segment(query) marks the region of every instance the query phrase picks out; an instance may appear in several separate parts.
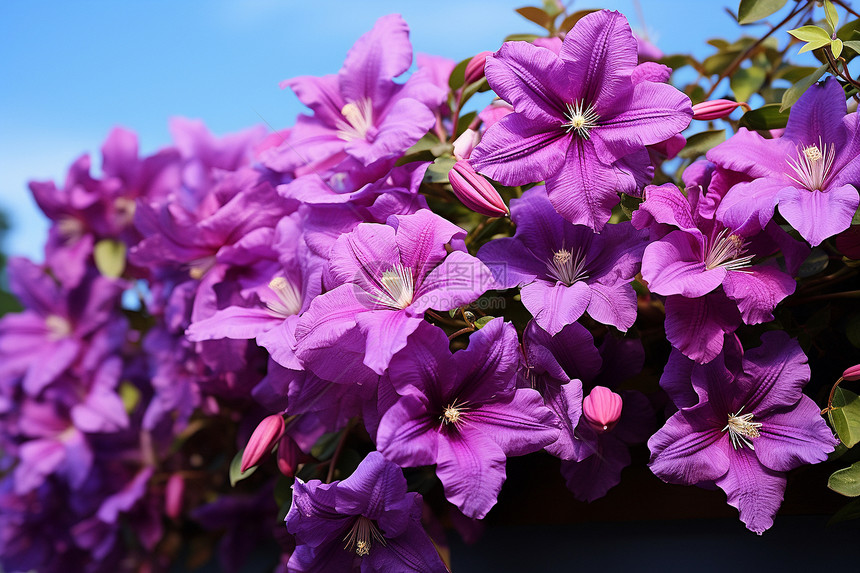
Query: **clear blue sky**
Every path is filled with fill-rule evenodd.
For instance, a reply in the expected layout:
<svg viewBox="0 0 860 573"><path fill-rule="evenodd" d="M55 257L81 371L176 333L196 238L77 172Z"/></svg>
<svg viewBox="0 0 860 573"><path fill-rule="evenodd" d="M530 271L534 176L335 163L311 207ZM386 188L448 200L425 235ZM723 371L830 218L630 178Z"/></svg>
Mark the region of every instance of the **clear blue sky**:
<svg viewBox="0 0 860 573"><path fill-rule="evenodd" d="M291 76L336 74L350 45L382 15L399 11L410 25L414 51L442 55L458 61L483 50L496 50L506 34L540 30L512 11L528 0L437 0L433 1L333 0L312 3L289 0L145 0L6 1L0 4L0 208L8 214L14 227L5 247L8 253L41 260L47 225L26 190L26 180L52 178L61 182L68 164L87 150L100 165L98 151L107 132L117 124L137 131L145 153L170 143L166 120L175 114L202 119L219 135L260 123L260 115L277 128L289 126L303 107L290 92L278 89L278 82ZM741 31L722 8L727 5L736 8L737 0L641 0L645 31L665 53L691 52L702 58L714 51L704 40L713 37L737 38ZM625 12L637 32L644 28L632 0L576 1L573 8L611 8Z"/></svg>

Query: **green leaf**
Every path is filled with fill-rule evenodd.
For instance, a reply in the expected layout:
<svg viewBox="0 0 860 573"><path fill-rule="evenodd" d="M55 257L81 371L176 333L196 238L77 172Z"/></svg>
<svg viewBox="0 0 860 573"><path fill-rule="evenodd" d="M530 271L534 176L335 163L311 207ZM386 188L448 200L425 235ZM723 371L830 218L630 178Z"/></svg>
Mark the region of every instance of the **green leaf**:
<svg viewBox="0 0 860 573"><path fill-rule="evenodd" d="M318 460L325 460L331 457L334 453L341 435L340 431L326 433L321 436L314 445L311 450L311 455Z"/></svg>
<svg viewBox="0 0 860 573"><path fill-rule="evenodd" d="M860 313L856 313L850 317L846 325L845 332L846 330L846 337L851 344L856 348L860 348Z"/></svg>
<svg viewBox="0 0 860 573"><path fill-rule="evenodd" d="M756 109L745 113L739 120L739 127L744 127L751 130L761 130L780 129L786 127L789 114L779 111L780 104L768 104Z"/></svg>
<svg viewBox="0 0 860 573"><path fill-rule="evenodd" d="M134 385L127 381L123 381L120 385L118 392L124 407L126 413L131 414L140 402L141 394L140 390Z"/></svg>
<svg viewBox="0 0 860 573"><path fill-rule="evenodd" d="M774 76L775 79L783 79L793 84L816 71L816 67L806 66L793 66L789 65L781 68Z"/></svg>
<svg viewBox="0 0 860 573"><path fill-rule="evenodd" d="M802 41L809 43L814 43L819 44L815 47L820 47L829 44L831 40L830 34L820 27L812 25L807 25L796 29L787 31L789 34ZM811 50L815 48L807 48ZM807 50L801 50L802 52Z"/></svg>
<svg viewBox="0 0 860 573"><path fill-rule="evenodd" d="M786 91L782 100L780 111L784 111L790 108L810 86L821 78L828 68L828 64L824 64L807 77L799 81Z"/></svg>
<svg viewBox="0 0 860 573"><path fill-rule="evenodd" d="M838 26L839 20L838 14L833 4L829 0L825 0L824 5L825 15L826 21L830 28L831 34L836 31Z"/></svg>
<svg viewBox="0 0 860 573"><path fill-rule="evenodd" d="M735 51L729 52L720 52L705 59L702 63L703 69L707 75L712 75L721 73L733 63L739 53Z"/></svg>
<svg viewBox="0 0 860 573"><path fill-rule="evenodd" d="M455 66L450 75L448 84L452 91L455 91L461 87L465 81L465 74L464 76L465 69L472 58L471 57L461 61Z"/></svg>
<svg viewBox="0 0 860 573"><path fill-rule="evenodd" d="M536 34L518 33L513 34L509 34L502 42L517 41L522 41L531 42L540 37Z"/></svg>
<svg viewBox="0 0 860 573"><path fill-rule="evenodd" d="M860 41L852 40L853 41L847 41L843 42L844 46L851 49L855 52L859 54L860 54Z"/></svg>
<svg viewBox="0 0 860 573"><path fill-rule="evenodd" d="M741 0L738 10L738 22L741 24L748 24L767 17L784 7L788 0Z"/></svg>
<svg viewBox="0 0 860 573"><path fill-rule="evenodd" d="M832 516L828 522L827 527L836 523L857 519L860 518L860 499L854 499L849 502Z"/></svg>
<svg viewBox="0 0 860 573"><path fill-rule="evenodd" d="M831 41L830 48L834 58L839 58L842 52L843 48L843 43L841 39L836 39Z"/></svg>
<svg viewBox="0 0 860 573"><path fill-rule="evenodd" d="M834 409L828 412L828 417L832 426L837 433L839 438L845 446L850 448L860 441L860 396L842 388L838 387L835 392L833 402Z"/></svg>
<svg viewBox="0 0 860 573"><path fill-rule="evenodd" d="M725 141L725 129L721 130L714 130L697 133L689 137L685 146L678 154L681 158L688 159L704 154L710 149Z"/></svg>
<svg viewBox="0 0 860 573"><path fill-rule="evenodd" d="M424 179L432 183L448 183L449 181L448 174L456 162L453 158L445 157L438 157L427 169Z"/></svg>
<svg viewBox="0 0 860 573"><path fill-rule="evenodd" d="M798 269L798 276L802 278L810 277L818 274L827 268L829 261L829 255L820 247L814 247Z"/></svg>
<svg viewBox="0 0 860 573"><path fill-rule="evenodd" d="M125 269L126 263L126 244L120 241L109 239L104 239L95 244L93 254L96 266L102 275L109 278L117 278L121 277Z"/></svg>
<svg viewBox="0 0 860 573"><path fill-rule="evenodd" d="M854 497L860 496L860 462L856 462L849 467L838 470L831 475L828 480L828 487L832 490L845 496Z"/></svg>
<svg viewBox="0 0 860 573"><path fill-rule="evenodd" d="M766 71L758 67L750 67L748 68L739 68L731 77L730 82L730 86L735 95L736 100L740 102L746 101L762 87L766 77Z"/></svg>
<svg viewBox="0 0 860 573"><path fill-rule="evenodd" d="M496 317L490 316L483 316L478 319L475 323L476 328L480 329L484 327L485 325L495 318Z"/></svg>
<svg viewBox="0 0 860 573"><path fill-rule="evenodd" d="M535 23L540 26L547 29L551 27L554 18L544 10L536 7L529 7L517 8L515 11L528 20Z"/></svg>
<svg viewBox="0 0 860 573"><path fill-rule="evenodd" d="M229 472L229 477L231 486L235 486L238 482L251 476L256 471L258 466L254 466L250 468L245 472L241 472L242 456L245 448L241 448L236 454L230 463Z"/></svg>

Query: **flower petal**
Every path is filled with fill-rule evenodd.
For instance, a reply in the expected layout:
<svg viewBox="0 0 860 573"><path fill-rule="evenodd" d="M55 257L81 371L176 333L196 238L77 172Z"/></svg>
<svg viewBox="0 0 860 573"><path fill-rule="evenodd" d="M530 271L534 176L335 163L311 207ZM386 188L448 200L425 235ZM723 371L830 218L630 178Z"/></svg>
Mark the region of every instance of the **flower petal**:
<svg viewBox="0 0 860 573"><path fill-rule="evenodd" d="M570 286L559 283L553 284L543 280L538 280L521 288L521 301L532 314L538 325L552 335L558 334L566 325L574 323L587 310L592 294L591 288L584 281L579 281Z"/></svg>
<svg viewBox="0 0 860 573"><path fill-rule="evenodd" d="M443 485L446 498L467 516L476 519L482 519L495 504L505 478L505 465L506 457L503 451L490 437L479 431L459 433L455 431L439 438L436 473Z"/></svg>
<svg viewBox="0 0 860 573"><path fill-rule="evenodd" d="M667 297L665 305L666 313L665 328L667 337L672 346L699 363L707 363L714 359L723 348L724 334L733 332L741 325L741 317L734 303L726 297L722 291L716 291L702 297L688 298L677 295Z"/></svg>
<svg viewBox="0 0 860 573"><path fill-rule="evenodd" d="M631 284L620 284L613 286L608 286L597 283L590 284L591 295L587 309L589 316L602 324L614 326L624 333L632 326L636 319L637 309L637 296Z"/></svg>
<svg viewBox="0 0 860 573"><path fill-rule="evenodd" d="M796 281L780 270L776 265L766 264L760 264L747 271L728 271L723 282L724 291L728 297L736 302L746 324L757 324L773 320L772 312L778 303L795 291Z"/></svg>
<svg viewBox="0 0 860 573"><path fill-rule="evenodd" d="M648 245L643 255L642 264L643 279L647 281L651 291L665 296L680 295L689 298L701 297L715 290L722 284L727 272L722 266L707 270L704 261L704 238L698 230L692 233L679 230L671 232L661 239Z"/></svg>
<svg viewBox="0 0 860 573"><path fill-rule="evenodd" d="M741 521L745 523L748 529L760 534L772 526L773 518L782 502L786 483L785 475L763 467L751 450L743 448L733 452L731 466L726 475L716 481L716 485L725 491L728 503L739 510Z"/></svg>
<svg viewBox="0 0 860 573"><path fill-rule="evenodd" d="M648 446L651 452L650 468L655 475L667 482L691 485L704 481L718 480L730 470L732 450L727 435L707 420L705 415L710 413L709 405L705 403L692 408L678 411L648 440Z"/></svg>
<svg viewBox="0 0 860 573"><path fill-rule="evenodd" d="M556 417L551 410L544 405L544 400L537 391L527 388L521 388L516 390L510 401L498 401L484 404L465 414L465 424L490 436L508 456L519 456L539 450L556 440L559 434Z"/></svg>
<svg viewBox="0 0 860 573"><path fill-rule="evenodd" d="M853 185L847 184L824 191L810 191L792 188L783 189L776 197L780 213L814 248L826 239L843 231L851 225L852 218L860 203L860 195Z"/></svg>
<svg viewBox="0 0 860 573"><path fill-rule="evenodd" d="M756 455L762 464L775 471L789 471L802 465L818 463L826 460L829 453L833 451L838 442L822 417L819 408L811 398L802 395L799 402L791 407L774 411L766 417L759 420L762 424L759 437L753 439Z"/></svg>

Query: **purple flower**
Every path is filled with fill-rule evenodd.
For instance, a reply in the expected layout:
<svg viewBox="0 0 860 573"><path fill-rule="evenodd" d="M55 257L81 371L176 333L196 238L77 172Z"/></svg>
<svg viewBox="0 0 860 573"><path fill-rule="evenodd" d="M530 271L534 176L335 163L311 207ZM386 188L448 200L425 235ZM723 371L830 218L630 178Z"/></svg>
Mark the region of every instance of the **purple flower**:
<svg viewBox="0 0 860 573"><path fill-rule="evenodd" d="M506 185L520 185L545 180L551 205L568 221L600 230L609 219L612 207L618 202L617 192L636 193L653 178L653 169L646 146L659 143L677 134L689 125L692 115L690 99L669 84L653 82L649 74L637 74L637 43L624 16L604 10L583 17L567 35L559 53L524 42L508 42L493 56L487 58L486 76L491 86L501 98L512 104L515 111L488 129L481 143L469 159L476 170Z"/></svg>
<svg viewBox="0 0 860 573"><path fill-rule="evenodd" d="M364 573L395 571L428 573L435 572L443 573L448 571L421 524L422 500L420 493L407 492L407 484L400 468L377 452L371 452L348 479L325 484L316 479L305 482L297 478L293 486L292 504L286 518L287 530L296 537L296 548L288 563L289 570L306 572L359 571Z"/></svg>
<svg viewBox="0 0 860 573"><path fill-rule="evenodd" d="M527 190L522 197L511 202L511 217L517 228L514 237L492 240L480 249L478 256L493 272L498 288L521 286L522 301L540 326L551 334L556 334L566 325L573 323L586 312L596 321L626 330L632 326L636 317L636 295L630 283L638 271L647 236L626 222L606 226L600 234L595 234L590 227L568 223L552 208L543 185Z"/></svg>
<svg viewBox="0 0 860 573"><path fill-rule="evenodd" d="M740 172L754 179L750 182L738 184L730 190L720 207L719 216L737 220L750 219L762 229L772 219L777 204L782 216L813 246L849 227L860 200L857 188L860 183L860 129L856 112L848 116L844 91L836 78L829 78L824 83L811 86L792 108L785 133L777 139L765 139L757 133L742 128L726 142L708 151L707 158L718 166Z"/></svg>
<svg viewBox="0 0 860 573"><path fill-rule="evenodd" d="M824 461L837 443L814 402L801 392L810 375L807 359L797 343L780 330L763 334L761 346L741 356L729 346L712 362L701 366L673 351L660 383L680 408L648 442L651 453L650 466L655 475L668 482L692 485L711 481L727 493L728 503L739 510L741 519L749 529L760 534L770 527L781 503L786 482L784 473L802 465Z"/></svg>
<svg viewBox="0 0 860 573"><path fill-rule="evenodd" d="M340 341L358 344L364 353L363 364L378 375L384 371L393 355L405 346L407 338L423 320L424 312L430 308L449 310L474 300L484 292L491 281L491 274L480 261L460 250L447 253L445 245L466 235L463 230L429 211L421 210L412 215L390 217L387 225L364 223L339 238L332 249L324 280L328 292L315 298L296 326L296 355L310 369L323 378L335 381L344 376L353 375L340 358L333 360L340 352Z"/></svg>
<svg viewBox="0 0 860 573"><path fill-rule="evenodd" d="M400 396L381 418L376 438L378 449L388 458L404 467L435 465L447 499L469 517L482 519L495 504L505 478L505 457L522 455L538 450L555 441L559 434L555 415L544 406L542 397L531 388L516 388L516 376L520 361L516 332L512 325L497 317L471 336L468 348L451 354L447 338L442 330L425 323L410 338L408 346L392 360L388 376Z"/></svg>
<svg viewBox="0 0 860 573"><path fill-rule="evenodd" d="M361 37L350 50L339 74L319 78L306 76L286 80L280 85L291 88L302 102L313 110L314 116L300 115L286 142L278 151L280 156L271 155L266 161L267 166L281 172L293 171L297 174L360 171L379 161L393 160L420 139L434 125L435 117L430 108L438 106L445 94L435 86L430 72L416 73L403 85L393 80L407 71L413 61L408 26L398 14L379 18L372 30Z"/></svg>
<svg viewBox="0 0 860 573"><path fill-rule="evenodd" d="M710 193L703 195L700 186L688 185L686 196L672 184L647 187L646 199L633 215L633 223L638 229L650 224L660 238L647 246L642 257L642 275L652 292L666 296L666 330L669 341L686 355L700 362L708 362L721 351L724 333L732 332L743 322L747 324L759 324L773 319L772 311L779 302L794 291L796 282L773 262L754 263L756 256L769 255L775 250L775 243L756 228L744 227L742 222L722 221L713 218L720 201L719 195Z"/></svg>

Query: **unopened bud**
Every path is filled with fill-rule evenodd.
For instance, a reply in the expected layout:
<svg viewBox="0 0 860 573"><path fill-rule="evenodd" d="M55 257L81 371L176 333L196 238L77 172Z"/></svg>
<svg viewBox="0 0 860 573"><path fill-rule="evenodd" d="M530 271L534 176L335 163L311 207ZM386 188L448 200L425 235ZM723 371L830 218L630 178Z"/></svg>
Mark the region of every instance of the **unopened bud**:
<svg viewBox="0 0 860 573"><path fill-rule="evenodd" d="M172 519L178 519L181 514L182 510L185 483L183 477L178 473L174 473L168 479L165 489L165 514Z"/></svg>
<svg viewBox="0 0 860 573"><path fill-rule="evenodd" d="M477 213L493 217L504 216L510 212L495 187L481 175L477 174L467 161L461 160L456 163L449 173L449 179L454 193L461 202L468 208Z"/></svg>
<svg viewBox="0 0 860 573"><path fill-rule="evenodd" d="M750 106L744 102L738 102L722 99L700 102L692 106L693 112L693 119L700 120L710 120L724 118L730 115L737 107L742 107L749 112Z"/></svg>
<svg viewBox="0 0 860 573"><path fill-rule="evenodd" d="M603 432L608 431L614 427L620 417L622 409L622 397L605 387L600 386L596 386L591 392L583 401L583 414L592 427L599 432Z"/></svg>
<svg viewBox="0 0 860 573"><path fill-rule="evenodd" d="M287 477L294 477L297 466L302 462L304 455L294 440L288 436L284 436L279 443L277 453L277 465L280 472Z"/></svg>
<svg viewBox="0 0 860 573"><path fill-rule="evenodd" d="M473 149L477 146L480 141L480 135L475 129L467 129L453 142L453 154L457 160L464 160L468 159Z"/></svg>
<svg viewBox="0 0 860 573"><path fill-rule="evenodd" d="M285 425L282 415L270 415L262 420L254 431L242 455L241 472L245 472L250 468L258 464L261 459L271 450L274 445L283 435Z"/></svg>
<svg viewBox="0 0 860 573"><path fill-rule="evenodd" d="M493 53L489 51L484 51L474 56L468 63L464 71L464 77L466 85L474 83L481 80L484 76L484 70L487 57Z"/></svg>
<svg viewBox="0 0 860 573"><path fill-rule="evenodd" d="M846 369L843 373L842 378L846 381L853 381L860 380L860 363Z"/></svg>

